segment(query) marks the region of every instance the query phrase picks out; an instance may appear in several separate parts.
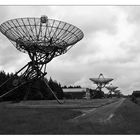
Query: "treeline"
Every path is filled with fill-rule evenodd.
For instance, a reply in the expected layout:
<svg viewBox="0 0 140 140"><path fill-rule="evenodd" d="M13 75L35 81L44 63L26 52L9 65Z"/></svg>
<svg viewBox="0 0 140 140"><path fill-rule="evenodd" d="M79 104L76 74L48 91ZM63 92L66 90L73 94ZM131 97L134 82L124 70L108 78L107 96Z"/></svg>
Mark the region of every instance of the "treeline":
<svg viewBox="0 0 140 140"><path fill-rule="evenodd" d="M12 77L13 77L14 74L13 73L9 74L10 73L5 73L4 71L0 71L0 95L2 95L7 92L13 88L12 81L12 79L10 80L5 84L1 87L2 84L6 81Z"/></svg>
<svg viewBox="0 0 140 140"><path fill-rule="evenodd" d="M81 88L81 86L79 85L75 86L69 85L71 86L66 86L66 85L61 88Z"/></svg>
<svg viewBox="0 0 140 140"><path fill-rule="evenodd" d="M132 102L137 103L138 103L137 98L140 98L140 91L133 91L132 95L130 95L131 99Z"/></svg>
<svg viewBox="0 0 140 140"><path fill-rule="evenodd" d="M52 80L51 76L48 82L48 84L50 87L54 92L58 98L59 99L63 99L64 95L62 88L60 82L59 84L56 80ZM51 98L49 99L54 99L54 98L51 93Z"/></svg>
<svg viewBox="0 0 140 140"><path fill-rule="evenodd" d="M38 100L42 99L42 100L46 99L47 100L51 100L55 99L53 95L47 88L43 80L41 79L40 79L33 81L33 83L27 84L26 84L11 92L1 99L2 100L14 100L19 101L24 99L29 100ZM5 73L4 71L0 71L0 85L1 85L6 81L8 80L8 81L7 83L2 86L0 86L0 96L15 88L13 84L13 82L15 78L13 80L13 73L9 74L10 73ZM63 99L64 95L62 88L60 82L59 84L56 80L52 80L52 78L49 79L49 80L45 78L45 79L48 83L48 84L53 91L59 99ZM20 76L15 77L18 79ZM11 79L9 80L7 79Z"/></svg>

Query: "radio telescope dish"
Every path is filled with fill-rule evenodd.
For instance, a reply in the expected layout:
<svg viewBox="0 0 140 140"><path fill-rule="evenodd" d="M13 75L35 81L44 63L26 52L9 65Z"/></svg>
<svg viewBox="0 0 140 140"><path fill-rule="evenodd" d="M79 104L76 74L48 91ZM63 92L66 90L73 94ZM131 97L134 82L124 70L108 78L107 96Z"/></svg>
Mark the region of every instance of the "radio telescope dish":
<svg viewBox="0 0 140 140"><path fill-rule="evenodd" d="M111 83L109 86L106 86L107 89L114 92L118 87L117 86L113 86Z"/></svg>
<svg viewBox="0 0 140 140"><path fill-rule="evenodd" d="M107 84L114 79L110 78L104 78L103 74L101 73L98 78L90 78L90 79L93 83L97 85L96 91L93 96L93 98L97 97L101 98L104 97L104 91L103 93L102 88L104 88L106 84Z"/></svg>
<svg viewBox="0 0 140 140"><path fill-rule="evenodd" d="M43 78L46 74L46 64L50 62L54 57L61 55L65 53L74 45L83 38L84 35L82 31L78 28L73 25L70 24L65 22L52 19L50 19L46 16L42 16L39 18L20 18L9 20L0 25L0 30L14 45L18 50L28 54L31 60L30 62L18 71L15 75L15 76L24 69L26 69L22 75L20 77L21 79L16 81L13 82L16 87L15 88L15 89L19 88L15 85L21 86L23 84L25 84L31 82L31 80L36 79ZM44 81L51 92L55 95L49 87L46 81ZM0 97L2 97L6 95L12 91L9 91ZM25 83L21 82L20 84L17 81L24 81ZM0 87L4 85L7 81L0 86ZM22 80L23 79L26 79L26 81Z"/></svg>
<svg viewBox="0 0 140 140"><path fill-rule="evenodd" d="M112 96L113 91L115 94L115 90L119 87L115 86L114 86L111 84L108 86L105 87L109 90L109 97L113 97Z"/></svg>
<svg viewBox="0 0 140 140"><path fill-rule="evenodd" d="M120 90L114 90L115 93L121 93Z"/></svg>
<svg viewBox="0 0 140 140"><path fill-rule="evenodd" d="M96 84L99 89L104 88L102 87L106 87L104 86L113 80L112 78L104 78L103 74L101 73L98 78L90 78L91 81L95 84Z"/></svg>
<svg viewBox="0 0 140 140"><path fill-rule="evenodd" d="M0 30L15 46L18 50L24 52L28 53L29 52L36 53L40 53L47 54L53 52L51 51L55 52L55 57L64 53L72 46L83 38L83 32L78 28L70 24L66 23L65 22L52 19L48 19L45 15L40 18L23 18L13 19L5 22L0 26Z"/></svg>
<svg viewBox="0 0 140 140"><path fill-rule="evenodd" d="M119 90L114 90L114 94L119 98L121 97L121 91Z"/></svg>
<svg viewBox="0 0 140 140"><path fill-rule="evenodd" d="M94 82L96 84L107 84L113 80L112 78L102 78L104 79L98 78L90 78L90 80Z"/></svg>

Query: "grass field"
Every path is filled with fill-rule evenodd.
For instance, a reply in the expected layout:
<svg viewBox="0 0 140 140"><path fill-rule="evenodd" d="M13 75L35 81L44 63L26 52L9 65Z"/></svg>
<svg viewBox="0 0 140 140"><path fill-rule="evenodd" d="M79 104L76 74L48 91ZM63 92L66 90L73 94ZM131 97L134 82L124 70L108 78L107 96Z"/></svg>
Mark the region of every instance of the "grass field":
<svg viewBox="0 0 140 140"><path fill-rule="evenodd" d="M52 106L57 103L54 101L29 101L20 103L19 108L17 104L16 105L5 102L0 104L0 134L140 134L140 106L137 105L127 99L124 102L120 108L116 110L115 115L112 119L111 124L110 122L106 124L91 124L90 122L75 124L67 120L69 120L81 114L80 110L76 110L69 108L55 108L49 108L52 104ZM88 101L84 100L83 102L80 100L70 101L66 101L65 106L73 104L79 106L79 103L81 103L81 106L86 107L92 104L93 108L95 106L99 106L103 104L107 104L107 102L115 101L116 99L96 99L92 101ZM27 106L22 106L23 104L30 105L30 104L34 105L38 104L39 105L45 105L49 107L47 108L41 107L41 106L33 108L25 107ZM61 105L56 104L59 106Z"/></svg>
<svg viewBox="0 0 140 140"><path fill-rule="evenodd" d="M78 131L82 132L78 126L78 128L71 124L68 120L73 118L81 114L81 112L82 111L70 109L76 106L77 107L95 107L112 102L113 102L118 99L97 99L93 100L69 100L65 101L65 104L61 105L60 105L55 101L29 101L23 102L16 104L12 104L8 102L1 103L0 106L0 134L65 134L78 133ZM41 105L33 108L29 108L30 105ZM42 105L47 107L42 109ZM69 108L64 108L67 106ZM52 108L50 107L55 107L56 108Z"/></svg>
<svg viewBox="0 0 140 140"><path fill-rule="evenodd" d="M67 131L67 125L65 121L82 113L78 111L67 110L65 109L54 109L34 108L28 109L30 108L8 108L3 105L0 108L0 134L55 134L60 132L62 127L66 129L64 130Z"/></svg>
<svg viewBox="0 0 140 140"><path fill-rule="evenodd" d="M29 108L33 107L40 108L40 107L49 108L68 108L72 109L79 108L90 108L97 107L113 102L119 100L118 98L109 98L107 99L97 99L89 100L81 99L77 100L79 99L73 100L64 100L64 103L62 104L58 104L56 100L50 100L34 101L22 101L19 103L10 104L10 106L19 107L31 107Z"/></svg>

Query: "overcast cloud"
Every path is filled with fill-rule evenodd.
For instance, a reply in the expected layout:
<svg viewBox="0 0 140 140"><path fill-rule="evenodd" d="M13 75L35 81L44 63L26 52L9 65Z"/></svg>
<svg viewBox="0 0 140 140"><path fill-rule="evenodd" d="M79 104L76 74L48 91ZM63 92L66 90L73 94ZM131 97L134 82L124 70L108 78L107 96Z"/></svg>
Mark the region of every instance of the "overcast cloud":
<svg viewBox="0 0 140 140"><path fill-rule="evenodd" d="M118 86L123 94L130 94L134 90L140 90L140 77L139 73L140 69L140 26L140 6L0 6L0 21L1 23L7 20L15 18L24 17L39 17L42 15L47 15L49 18L61 20L72 24L80 28L84 33L84 38L79 42L68 52L63 55L53 59L47 66L48 78L50 76L58 81L63 85L77 84L86 87L97 87L88 79L92 77L97 77L101 72L106 77L114 78L113 85ZM16 50L7 38L0 34L0 70L4 70L7 72L14 72L16 71L29 61L27 54L24 54Z"/></svg>

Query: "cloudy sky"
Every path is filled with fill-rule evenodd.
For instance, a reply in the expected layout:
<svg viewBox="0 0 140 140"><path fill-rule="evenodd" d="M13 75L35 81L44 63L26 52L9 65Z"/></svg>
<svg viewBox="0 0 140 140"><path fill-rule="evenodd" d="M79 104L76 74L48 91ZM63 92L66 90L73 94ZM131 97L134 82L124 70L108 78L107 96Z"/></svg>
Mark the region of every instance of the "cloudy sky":
<svg viewBox="0 0 140 140"><path fill-rule="evenodd" d="M140 90L140 24L140 6L0 6L0 24L10 19L22 17L39 17L42 15L46 15L50 18L65 21L74 25L80 28L84 33L84 38L80 41L64 55L54 58L47 66L47 77L51 77L59 82L63 85L74 85L80 85L84 87L89 87L96 88L88 78L97 77L101 72L106 77L114 78L113 85L119 87L123 94L130 94L134 90ZM15 48L10 42L4 35L0 34L0 70L4 70L7 72L15 72L29 61L28 55L20 52L15 49Z"/></svg>

